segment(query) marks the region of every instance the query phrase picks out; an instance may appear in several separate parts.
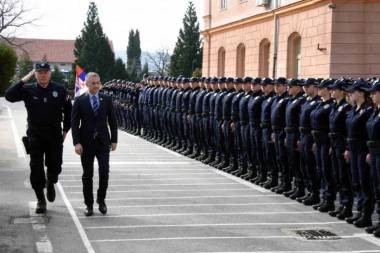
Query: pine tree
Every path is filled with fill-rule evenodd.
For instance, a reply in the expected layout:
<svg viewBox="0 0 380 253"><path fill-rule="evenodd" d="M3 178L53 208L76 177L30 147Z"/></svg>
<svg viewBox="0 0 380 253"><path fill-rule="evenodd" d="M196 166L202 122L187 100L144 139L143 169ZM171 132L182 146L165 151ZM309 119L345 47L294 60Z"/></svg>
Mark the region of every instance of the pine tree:
<svg viewBox="0 0 380 253"><path fill-rule="evenodd" d="M178 38L176 44L175 48L171 57L171 61L169 69L169 75L174 76L182 75L191 77L193 73L196 68L202 68L202 48L200 36L199 24L196 13L195 8L192 2L190 1L187 11L183 20L183 29L180 29Z"/></svg>
<svg viewBox="0 0 380 253"><path fill-rule="evenodd" d="M20 56L19 63L19 67L18 78L20 79L29 73L33 68L33 63L28 53L26 52L25 52ZM29 80L29 82L35 82L36 80L34 76L32 76Z"/></svg>
<svg viewBox="0 0 380 253"><path fill-rule="evenodd" d="M17 56L15 52L12 47L4 43L0 43L0 96L3 96L5 93L5 89L9 88L11 79L14 74L15 69L17 64Z"/></svg>
<svg viewBox="0 0 380 253"><path fill-rule="evenodd" d="M65 76L64 75L59 69L57 65L54 65L51 75L51 81L61 84L66 86Z"/></svg>
<svg viewBox="0 0 380 253"><path fill-rule="evenodd" d="M129 33L128 43L127 50L127 68L130 79L134 80L137 79L137 74L141 72L141 56L140 39L140 35L138 30L136 30L136 33L132 28Z"/></svg>
<svg viewBox="0 0 380 253"><path fill-rule="evenodd" d="M102 80L108 80L112 79L114 75L115 57L114 53L111 48L108 37L103 33L103 29L99 19L97 7L94 2L91 2L87 14L87 19L81 32L81 35L77 37L75 43L74 56L76 57L75 64L81 66L85 72L95 72L99 74ZM73 70L75 74L75 67Z"/></svg>
<svg viewBox="0 0 380 253"><path fill-rule="evenodd" d="M119 79L127 80L128 78L128 73L127 73L125 65L121 58L117 58L115 64L115 69L114 78Z"/></svg>

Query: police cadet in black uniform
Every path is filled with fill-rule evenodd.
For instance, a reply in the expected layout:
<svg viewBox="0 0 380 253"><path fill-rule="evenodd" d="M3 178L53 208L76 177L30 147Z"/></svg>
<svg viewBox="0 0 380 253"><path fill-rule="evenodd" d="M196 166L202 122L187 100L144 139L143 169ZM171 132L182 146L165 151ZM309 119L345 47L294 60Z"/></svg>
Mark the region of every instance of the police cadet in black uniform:
<svg viewBox="0 0 380 253"><path fill-rule="evenodd" d="M347 117L346 121L348 149L345 153L345 158L350 161L351 172L353 188L355 192L357 200L357 208L358 212L355 216L345 219L348 223L353 224L357 227L366 227L372 225L371 215L374 210L373 197L373 191L370 176L370 169L366 161L366 157L368 153L368 148L366 144L368 138L366 130L366 124L373 111L372 104L367 101L369 93L365 91L367 84L363 79L359 78L351 88L345 90L349 92L350 98L354 105Z"/></svg>
<svg viewBox="0 0 380 253"><path fill-rule="evenodd" d="M298 145L300 139L299 126L301 111L301 109L306 99L302 90L301 85L301 81L298 79L290 79L285 83L288 87L288 93L292 96L289 100L286 106L285 119L285 127L286 139L285 146L287 151L289 167L289 174L285 177L283 177L283 183L282 187L276 189L276 193L282 193L287 190L291 188L292 179L294 175L294 185L296 189L297 189L293 195L290 195L290 198L294 199L295 198L298 200L303 198L305 194L305 186L303 176L300 169L300 149Z"/></svg>
<svg viewBox="0 0 380 253"><path fill-rule="evenodd" d="M244 92L239 102L239 112L240 134L240 150L238 153L238 170L230 173L239 177L247 173L248 163L252 165L251 146L249 128L249 122L248 103L252 95L251 85L252 77L247 76L243 78L242 88Z"/></svg>
<svg viewBox="0 0 380 253"><path fill-rule="evenodd" d="M258 77L251 79L250 87L252 94L247 106L249 122L249 130L250 150L248 150L251 160L248 161L247 174L240 176L244 179L249 181L254 182L260 178L261 170L263 165L262 140L262 132L260 127L261 111L261 104L263 100L263 93L260 84L262 80Z"/></svg>
<svg viewBox="0 0 380 253"><path fill-rule="evenodd" d="M215 159L211 157L213 156L213 154L211 144L211 139L210 118L209 116L210 112L210 98L212 94L211 83L211 77L207 77L204 82L205 82L207 92L204 96L202 103L202 114L201 112L202 120L202 131L203 147L204 151L203 155L199 157L199 160L203 162L209 161L209 159Z"/></svg>
<svg viewBox="0 0 380 253"><path fill-rule="evenodd" d="M190 121L188 120L189 112L190 95L192 90L190 86L190 79L186 77L184 77L183 79L182 77L182 82L183 94L181 104L182 119L183 129L183 137L184 143L183 147L179 152L183 155L187 155L192 152L192 147L190 139Z"/></svg>
<svg viewBox="0 0 380 253"><path fill-rule="evenodd" d="M234 78L230 77L226 77L225 81L226 87L227 92L223 99L222 104L222 113L223 121L222 128L224 143L224 149L225 147L224 154L223 162L217 168L222 170L227 168L234 162L232 158L236 156L236 151L234 146L233 133L231 127L231 123L232 101L236 93L234 88L234 84L233 82Z"/></svg>
<svg viewBox="0 0 380 253"><path fill-rule="evenodd" d="M345 89L348 88L348 82L344 79L334 81L336 82L328 87L331 91L331 97L335 100L330 113L329 124L329 135L331 142L331 146L330 150L332 166L334 174L334 178L336 179L337 191L339 192L340 204L334 211L330 211L329 215L333 217L337 217L338 219L343 220L347 217L352 217L352 208L354 199L350 169L344 158L344 153L346 149L346 118L352 107L346 100L346 94Z"/></svg>
<svg viewBox="0 0 380 253"><path fill-rule="evenodd" d="M238 170L238 157L241 153L241 129L239 115L239 104L242 97L244 96L245 92L242 88L243 79L239 77L238 77L234 79L234 87L236 91L236 95L234 97L232 101L231 118L232 123L231 124L231 131L233 131L235 152L230 155L235 155L235 157L232 157L233 163L228 166L228 167L223 170L227 172L231 173Z"/></svg>
<svg viewBox="0 0 380 253"><path fill-rule="evenodd" d="M199 80L200 92L197 93L196 98L194 110L195 116L196 117L195 134L194 139L195 143L194 147L194 151L190 158L194 158L198 160L203 156L201 155L206 155L207 153L205 142L205 138L203 135L203 126L202 109L202 105L204 97L207 93L205 82L204 82L206 78L202 76Z"/></svg>
<svg viewBox="0 0 380 253"><path fill-rule="evenodd" d="M263 151L264 163L266 166L262 168L262 172L260 176L260 179L255 182L256 184L263 185L267 183L271 183L271 179L268 180L267 176L269 174L275 178L273 178L275 181L278 175L272 175L272 172L277 172L277 165L275 161L275 150L274 144L271 138L272 133L271 122L271 107L273 102L276 95L274 91L274 81L270 78L267 77L262 80L261 84L261 88L264 94L264 99L262 103L261 111L261 115L260 126L262 129L262 139Z"/></svg>
<svg viewBox="0 0 380 253"><path fill-rule="evenodd" d="M215 106L216 98L218 94L220 91L218 85L218 79L217 77L213 77L210 81L212 90L210 97L209 104L210 102L209 109L209 115L210 133L211 155L210 159L207 160L203 163L208 164L210 164L216 161L220 161L220 153L217 154L217 146L215 134L216 134L215 128L216 124L214 116L215 116Z"/></svg>
<svg viewBox="0 0 380 253"><path fill-rule="evenodd" d="M279 172L281 172L281 184L283 184L290 179L290 175L288 159L287 154L285 147L285 133L284 129L285 125L285 116L286 106L289 98L289 94L287 90L286 82L286 78L280 77L274 80L276 96L274 98L271 108L271 112L272 138L275 148L277 166L273 167L276 168L272 172L271 180L267 183L262 186L267 189L275 188L274 190L278 188L278 182ZM298 191L289 196L294 200L299 194L303 194L303 192L298 192L301 191L297 189Z"/></svg>
<svg viewBox="0 0 380 253"><path fill-rule="evenodd" d="M200 148L198 144L197 125L197 121L198 119L195 113L196 109L195 110L198 95L201 90L199 85L199 81L197 77L191 77L189 81L190 81L191 92L190 94L188 110L187 120L189 123L189 149L184 155L191 157L195 151L195 156L190 158L193 158L200 155Z"/></svg>
<svg viewBox="0 0 380 253"><path fill-rule="evenodd" d="M311 132L313 136L315 144L314 146L317 170L320 180L322 192L323 200L318 204L312 207L322 212L326 212L334 210L335 206L334 202L336 197L336 183L333 177L333 173L331 163L331 157L329 153L331 143L328 135L329 129L329 117L334 101L331 97L329 89L327 87L332 84L336 80L328 79L324 79L320 84L315 87L318 89L318 95L321 97L322 101L310 114L311 120Z"/></svg>
<svg viewBox="0 0 380 253"><path fill-rule="evenodd" d="M320 83L314 78L307 78L302 84L306 96L306 100L301 109L299 128L300 136L300 140L297 144L300 150L300 158L301 156L300 164L301 170L308 193L304 198L298 198L297 201L301 202L305 205L314 205L320 202L320 182L316 168L315 161L315 157L312 151L312 147L314 142L313 136L311 134L311 122L310 115L313 110L317 107L321 100L317 93L316 86Z"/></svg>
<svg viewBox="0 0 380 253"><path fill-rule="evenodd" d="M372 233L376 237L380 237L380 81L378 80L373 84L372 88L365 90L371 94L371 98L375 105L375 109L370 117L367 122L366 126L368 138L367 145L369 149L369 153L367 156L367 163L369 162L371 170L371 174L373 185L375 200L377 204L376 211L378 217L378 221L375 225L368 227L365 229L368 233Z"/></svg>
<svg viewBox="0 0 380 253"><path fill-rule="evenodd" d="M55 199L55 193L54 184L58 182L58 177L61 172L63 145L66 135L71 127L71 116L72 106L70 97L65 88L61 85L54 82L50 81L51 75L50 65L44 61L36 64L34 69L19 81L6 90L5 99L10 102L24 101L27 112L27 137L29 141L30 161L30 179L31 185L35 192L38 201L35 213L46 213L46 202L44 192L45 185L47 189L47 199L52 203ZM37 80L37 83L24 84L34 75ZM45 177L44 163L47 168Z"/></svg>

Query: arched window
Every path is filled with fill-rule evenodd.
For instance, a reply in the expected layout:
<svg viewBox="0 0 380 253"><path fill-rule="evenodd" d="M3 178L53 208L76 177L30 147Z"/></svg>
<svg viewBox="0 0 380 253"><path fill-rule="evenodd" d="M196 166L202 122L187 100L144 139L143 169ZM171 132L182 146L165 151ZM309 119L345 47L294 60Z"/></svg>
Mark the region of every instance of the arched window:
<svg viewBox="0 0 380 253"><path fill-rule="evenodd" d="M262 77L267 77L269 76L270 60L270 43L268 39L265 39L261 41L259 49L259 76Z"/></svg>
<svg viewBox="0 0 380 253"><path fill-rule="evenodd" d="M225 74L225 57L226 51L223 47L219 49L218 54L218 68L217 75L220 76L224 76Z"/></svg>
<svg viewBox="0 0 380 253"><path fill-rule="evenodd" d="M288 51L287 72L287 77L290 78L298 78L300 77L301 57L301 37L298 33L294 33L289 36L288 43Z"/></svg>
<svg viewBox="0 0 380 253"><path fill-rule="evenodd" d="M244 77L245 75L245 48L244 44L239 44L239 46L237 48L237 55L236 72L236 76L239 77Z"/></svg>

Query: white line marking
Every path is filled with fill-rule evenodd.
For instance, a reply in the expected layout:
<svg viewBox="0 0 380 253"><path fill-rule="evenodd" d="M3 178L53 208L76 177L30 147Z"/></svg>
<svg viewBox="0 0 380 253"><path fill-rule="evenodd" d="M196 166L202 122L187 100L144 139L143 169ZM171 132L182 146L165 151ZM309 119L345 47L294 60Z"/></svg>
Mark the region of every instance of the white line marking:
<svg viewBox="0 0 380 253"><path fill-rule="evenodd" d="M125 190L121 191L111 190L107 190L108 193L122 193L141 192L190 192L203 191L201 192L210 191L251 191L251 189L199 189L179 190L173 189L175 190L169 190L165 189L161 190L154 189L152 190ZM83 192L70 192L68 191L69 194L83 194Z"/></svg>
<svg viewBox="0 0 380 253"><path fill-rule="evenodd" d="M158 145L154 145L155 147L164 151L168 153L177 157L183 157L182 155L178 153L163 147Z"/></svg>
<svg viewBox="0 0 380 253"><path fill-rule="evenodd" d="M91 253L95 253L94 249L93 249L91 244L74 210L71 204L67 198L65 193L59 181L57 184L56 184L59 190L63 200L67 207L71 216L78 231L86 249L87 249L87 252Z"/></svg>
<svg viewBox="0 0 380 253"><path fill-rule="evenodd" d="M217 178L213 178L209 177L211 178L147 178L125 179L110 179L110 181L149 181L161 181L165 180L169 181L182 180L226 180L226 178L222 177ZM79 180L73 179L71 180L61 180L59 181L70 182L82 182L82 180ZM237 184L235 183L234 183L232 184Z"/></svg>
<svg viewBox="0 0 380 253"><path fill-rule="evenodd" d="M233 215L269 215L290 214L301 214L299 215L307 214L311 214L320 213L317 211L306 211L302 212L298 211L285 211L283 212L242 212L220 213L177 213L155 214L146 214L124 215L109 215L105 216L77 217L80 219L86 218L90 219L103 218L115 218L136 217L156 217L177 216L207 216L211 215L214 216L218 215L221 216L226 215L224 216Z"/></svg>
<svg viewBox="0 0 380 253"><path fill-rule="evenodd" d="M7 108L8 113L10 120L12 130L12 134L16 147L17 152L18 154L18 158L25 158L25 154L24 151L23 146L21 143L21 139L17 131L17 130L16 126L12 117L11 108L5 105L1 105Z"/></svg>
<svg viewBox="0 0 380 253"><path fill-rule="evenodd" d="M172 176L176 175L180 176L187 175L215 175L215 173L209 173L205 172L207 173L163 173L157 174L159 173L145 174L139 173L135 174L129 173L114 173L110 175L110 181L113 177L126 176L148 176ZM60 175L60 178L65 177L77 177L82 175L80 174L69 174L67 175ZM83 172L78 170L78 172ZM69 170L64 170L67 171ZM180 177L179 179L181 179ZM133 180L135 180L134 178ZM61 179L60 181L62 181Z"/></svg>
<svg viewBox="0 0 380 253"><path fill-rule="evenodd" d="M236 252L238 251L230 252L212 252L215 253L377 253L380 251L376 250L368 250L350 251L345 250L343 251L307 251L301 250L303 251L296 251L293 250L289 251L252 251ZM210 253L208 252L195 252L198 253Z"/></svg>
<svg viewBox="0 0 380 253"><path fill-rule="evenodd" d="M142 228L161 228L184 227L219 227L223 226L227 227L242 226L303 226L318 225L341 224L345 223L347 222L338 221L336 222L314 222L292 223L235 223L205 224L184 224L162 225L133 225L127 226L129 225L119 226L102 226L84 227L84 229L109 229Z"/></svg>
<svg viewBox="0 0 380 253"><path fill-rule="evenodd" d="M374 237L373 235L361 233L356 233L358 234L354 234L354 236L362 237L365 240L380 247L380 240Z"/></svg>
<svg viewBox="0 0 380 253"><path fill-rule="evenodd" d="M126 162L120 161L122 162L113 161L115 162L110 162L110 165L186 165L191 163L189 162L169 162L171 161L165 162L154 161L150 162L132 162L130 161ZM81 165L81 162L65 162L65 166L69 165L73 165L77 166ZM94 161L94 166L97 165L98 165L96 161ZM145 170L144 171L146 170L142 168L141 170ZM126 170L128 169L123 169ZM156 168L155 170L157 170ZM174 168L173 170L175 170Z"/></svg>
<svg viewBox="0 0 380 253"><path fill-rule="evenodd" d="M53 252L53 248L51 243L46 233L46 225L44 224L39 224L34 222L35 218L38 217L44 216L46 214L36 214L35 212L36 202L29 202L29 207L30 217L33 229L39 235L35 236L38 238L36 242L36 248L38 253L51 253Z"/></svg>
<svg viewBox="0 0 380 253"><path fill-rule="evenodd" d="M212 198L247 198L260 197L258 198L265 197L284 197L280 195L232 195L228 196L224 195L225 196L188 196L168 197L142 197L122 198L107 198L107 201L111 201L130 200L146 200L173 199L193 199ZM82 199L70 199L72 202L77 201L83 201L83 197Z"/></svg>

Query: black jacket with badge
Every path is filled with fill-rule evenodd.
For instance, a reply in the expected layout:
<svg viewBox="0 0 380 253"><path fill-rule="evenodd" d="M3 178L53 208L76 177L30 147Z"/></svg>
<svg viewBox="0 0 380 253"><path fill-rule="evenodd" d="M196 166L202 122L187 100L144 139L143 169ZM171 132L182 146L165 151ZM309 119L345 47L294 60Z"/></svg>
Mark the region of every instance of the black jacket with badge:
<svg viewBox="0 0 380 253"><path fill-rule="evenodd" d="M49 82L49 85L45 89L36 83L26 84L21 81L19 81L6 90L5 97L7 101L12 102L24 101L28 115L27 120L29 126L42 127L57 127L61 128L61 122L63 122L63 131L68 132L71 127L71 116L72 106L70 97L63 85L53 82Z"/></svg>

